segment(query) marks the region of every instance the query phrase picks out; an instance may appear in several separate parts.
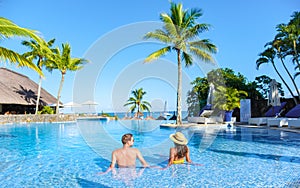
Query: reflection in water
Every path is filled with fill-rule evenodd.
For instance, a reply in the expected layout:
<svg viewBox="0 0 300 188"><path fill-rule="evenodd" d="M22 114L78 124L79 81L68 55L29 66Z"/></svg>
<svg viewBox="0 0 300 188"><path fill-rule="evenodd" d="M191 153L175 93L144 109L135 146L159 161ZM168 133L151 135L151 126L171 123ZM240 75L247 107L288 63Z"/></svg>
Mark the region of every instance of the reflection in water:
<svg viewBox="0 0 300 188"><path fill-rule="evenodd" d="M127 185L125 186L130 186L130 187L134 185L134 180L142 175L145 169L146 168L114 168L112 171L112 176L115 180L119 180L125 183Z"/></svg>

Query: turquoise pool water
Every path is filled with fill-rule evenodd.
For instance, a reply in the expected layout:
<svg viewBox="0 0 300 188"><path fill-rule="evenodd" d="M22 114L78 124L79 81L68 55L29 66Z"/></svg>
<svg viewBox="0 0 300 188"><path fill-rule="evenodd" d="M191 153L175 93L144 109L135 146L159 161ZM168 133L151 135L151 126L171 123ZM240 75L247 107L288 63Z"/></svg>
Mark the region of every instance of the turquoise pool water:
<svg viewBox="0 0 300 188"><path fill-rule="evenodd" d="M261 128L250 128L236 127L231 129L221 126L196 127L182 130L190 139L189 145L191 152L191 157L194 162L203 164L203 166L183 165L174 165L165 170L154 168L142 169L138 165L136 169L116 169L116 172L98 176L98 172L106 170L110 163L110 154L113 149L119 147L122 134L129 132L133 133L135 138L135 146L141 150L146 160L153 166L166 167L169 149L172 145L168 138L169 134L174 133L174 129L159 128L160 121L113 121L107 122L81 120L76 123L23 124L13 125L0 125L0 187L129 187L300 187L300 134Z"/></svg>

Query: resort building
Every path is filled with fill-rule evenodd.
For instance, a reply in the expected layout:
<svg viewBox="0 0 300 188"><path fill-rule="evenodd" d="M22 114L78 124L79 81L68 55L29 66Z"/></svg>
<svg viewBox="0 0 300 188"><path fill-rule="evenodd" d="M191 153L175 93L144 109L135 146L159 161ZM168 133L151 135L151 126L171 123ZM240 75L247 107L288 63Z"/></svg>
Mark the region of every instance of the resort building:
<svg viewBox="0 0 300 188"><path fill-rule="evenodd" d="M37 84L26 76L8 69L4 68L0 68L0 114L6 114L4 113L15 114L35 114L35 109L38 93L38 84ZM57 101L57 99L41 87L41 91L39 105L41 107L46 105L55 104Z"/></svg>

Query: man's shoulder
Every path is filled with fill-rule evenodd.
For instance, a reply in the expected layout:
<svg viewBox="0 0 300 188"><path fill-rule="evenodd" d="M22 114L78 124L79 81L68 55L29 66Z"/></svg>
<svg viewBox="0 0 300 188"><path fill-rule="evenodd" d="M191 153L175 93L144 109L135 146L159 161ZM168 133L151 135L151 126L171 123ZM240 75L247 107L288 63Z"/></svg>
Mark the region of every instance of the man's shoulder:
<svg viewBox="0 0 300 188"><path fill-rule="evenodd" d="M116 148L113 152L113 153L117 153L121 151L123 149L121 148L117 149Z"/></svg>

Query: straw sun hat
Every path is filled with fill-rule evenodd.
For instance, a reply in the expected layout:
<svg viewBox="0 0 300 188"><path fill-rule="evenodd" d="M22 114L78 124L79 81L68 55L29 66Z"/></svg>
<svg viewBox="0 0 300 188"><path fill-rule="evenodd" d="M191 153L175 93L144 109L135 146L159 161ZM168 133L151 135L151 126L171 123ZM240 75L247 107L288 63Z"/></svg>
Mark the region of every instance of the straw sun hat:
<svg viewBox="0 0 300 188"><path fill-rule="evenodd" d="M179 132L174 133L176 134L171 134L170 137L171 140L175 143L182 145L186 145L188 142L188 141L185 137L183 133Z"/></svg>

